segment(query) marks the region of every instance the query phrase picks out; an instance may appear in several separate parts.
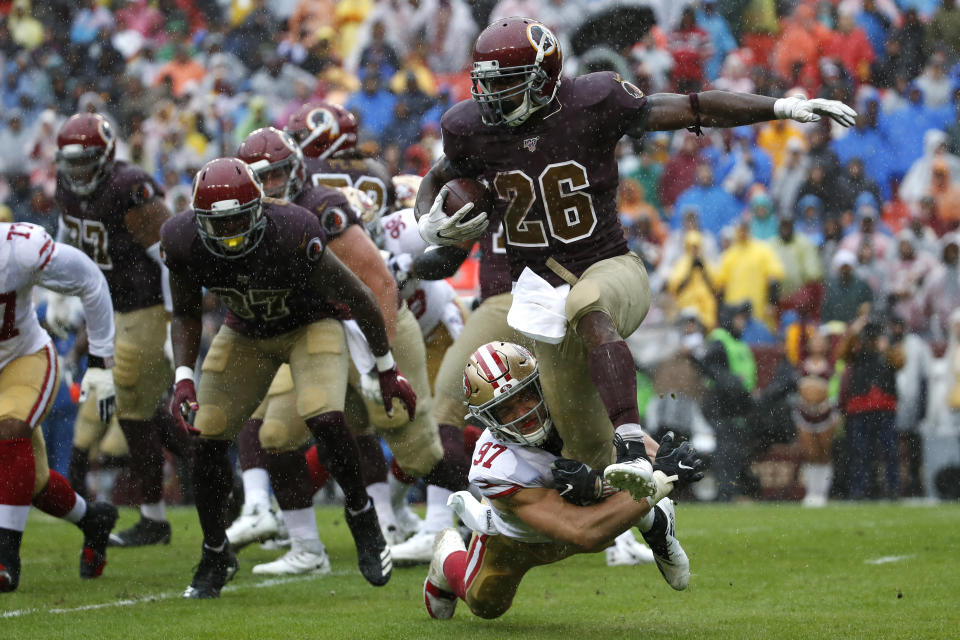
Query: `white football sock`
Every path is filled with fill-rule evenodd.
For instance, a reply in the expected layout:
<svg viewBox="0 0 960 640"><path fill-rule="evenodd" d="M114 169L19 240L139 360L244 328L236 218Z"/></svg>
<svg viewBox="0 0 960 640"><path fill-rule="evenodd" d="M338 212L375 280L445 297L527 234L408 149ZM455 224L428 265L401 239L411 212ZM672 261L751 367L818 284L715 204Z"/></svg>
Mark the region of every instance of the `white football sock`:
<svg viewBox="0 0 960 640"><path fill-rule="evenodd" d="M64 516L64 519L72 523L76 524L83 518L87 511L87 504L84 498L78 494L75 494L75 499L76 501L74 506L69 513Z"/></svg>
<svg viewBox="0 0 960 640"><path fill-rule="evenodd" d="M145 518L157 521L166 521L165 503L162 499L160 502L149 504L147 503L141 504L140 509L141 515Z"/></svg>
<svg viewBox="0 0 960 640"><path fill-rule="evenodd" d="M30 505L14 505L0 504L0 528L23 532L26 524L30 508Z"/></svg>
<svg viewBox="0 0 960 640"><path fill-rule="evenodd" d="M270 482L268 472L263 468L252 468L242 472L241 476L244 490L244 504L252 509L254 507L258 507L258 510L269 510L270 506Z"/></svg>
<svg viewBox="0 0 960 640"><path fill-rule="evenodd" d="M422 531L426 533L436 533L445 528L453 526L453 509L447 506L447 501L453 492L449 490L433 485L428 485L426 491L427 503L425 519Z"/></svg>
<svg viewBox="0 0 960 640"><path fill-rule="evenodd" d="M649 532L654 524L656 507L655 506L650 509L646 515L637 522L637 528L644 533Z"/></svg>
<svg viewBox="0 0 960 640"><path fill-rule="evenodd" d="M380 525L383 530L390 526L396 526L397 522L391 502L391 498L390 487L387 482L377 482L367 486L366 491L373 502L378 518Z"/></svg>
<svg viewBox="0 0 960 640"><path fill-rule="evenodd" d="M283 510L282 515L284 522L288 529L291 540L298 540L306 542L312 540L319 541L319 537L315 514L313 506L302 509L290 510Z"/></svg>

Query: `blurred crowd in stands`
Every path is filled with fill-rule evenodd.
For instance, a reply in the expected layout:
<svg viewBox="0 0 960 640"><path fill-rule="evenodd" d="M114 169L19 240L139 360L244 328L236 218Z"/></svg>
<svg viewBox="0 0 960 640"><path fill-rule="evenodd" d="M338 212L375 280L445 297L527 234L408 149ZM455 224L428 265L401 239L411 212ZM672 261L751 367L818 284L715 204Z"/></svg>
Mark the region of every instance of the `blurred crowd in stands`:
<svg viewBox="0 0 960 640"><path fill-rule="evenodd" d="M553 29L564 45L566 75L613 69L647 92L723 89L780 97L797 93L845 101L860 113L854 128L780 121L734 129L650 134L642 141L624 140L619 151L621 219L631 247L645 258L655 296L650 315L633 340L650 428L682 430L715 459L715 472L737 480L719 499L747 496L800 497L800 462L808 492L841 497L957 496L960 422L960 235L960 8L955 0L653 0L646 2L573 0L0 0L0 199L3 216L57 228L55 133L67 115L96 110L113 122L122 142L117 156L140 164L163 184L172 211L187 209L192 175L207 159L231 154L250 131L271 124L282 128L295 109L316 98L344 104L360 118L361 146L395 173L424 173L439 154L439 118L451 104L469 97L471 44L481 28L496 17L534 15ZM834 412L823 429L810 415L818 394L798 400L813 376L827 382L824 409ZM753 364L738 356L736 343L746 344ZM726 361L715 359L716 344L726 347ZM220 319L211 302L209 331Z"/></svg>

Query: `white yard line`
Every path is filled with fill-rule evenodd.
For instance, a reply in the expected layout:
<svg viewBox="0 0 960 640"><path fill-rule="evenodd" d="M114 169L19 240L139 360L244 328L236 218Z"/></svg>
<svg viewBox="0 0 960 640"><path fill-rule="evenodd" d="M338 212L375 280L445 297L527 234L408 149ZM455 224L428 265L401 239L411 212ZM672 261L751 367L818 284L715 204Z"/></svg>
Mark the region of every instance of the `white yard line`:
<svg viewBox="0 0 960 640"><path fill-rule="evenodd" d="M885 556L877 558L865 560L865 563L876 565L898 562L914 557L912 553L909 555L899 555Z"/></svg>
<svg viewBox="0 0 960 640"><path fill-rule="evenodd" d="M179 599L183 592L178 590L177 592L166 592L133 598L127 598L105 603L91 604L76 607L43 609L39 608L27 608L0 613L0 619L20 617L40 613L62 614L89 611L107 608L131 606L172 599ZM225 586L222 591L226 593L248 589L271 588L287 584L321 579L326 575L307 575L275 578L259 581ZM327 575L355 575L357 571L344 571L342 572L333 572Z"/></svg>

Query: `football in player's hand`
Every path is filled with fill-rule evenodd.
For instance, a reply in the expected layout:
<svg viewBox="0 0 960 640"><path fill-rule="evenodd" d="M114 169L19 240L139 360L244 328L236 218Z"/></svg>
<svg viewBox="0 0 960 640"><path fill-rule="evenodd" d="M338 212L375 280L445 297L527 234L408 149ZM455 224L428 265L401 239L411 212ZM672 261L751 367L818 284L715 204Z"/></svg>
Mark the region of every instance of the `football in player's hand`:
<svg viewBox="0 0 960 640"><path fill-rule="evenodd" d="M443 210L446 215L451 216L461 209L467 203L474 203L474 208L465 216L461 222L469 220L480 213L491 213L493 199L491 193L481 182L467 178L457 178L446 183L445 186L449 191L444 202Z"/></svg>

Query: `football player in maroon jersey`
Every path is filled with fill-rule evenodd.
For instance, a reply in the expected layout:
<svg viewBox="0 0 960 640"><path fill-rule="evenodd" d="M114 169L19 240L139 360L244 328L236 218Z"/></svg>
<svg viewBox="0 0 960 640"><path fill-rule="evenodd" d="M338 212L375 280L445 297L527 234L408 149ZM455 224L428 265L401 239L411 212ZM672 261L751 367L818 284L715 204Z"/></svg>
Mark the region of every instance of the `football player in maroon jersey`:
<svg viewBox="0 0 960 640"><path fill-rule="evenodd" d="M730 127L781 118L810 122L826 116L845 126L853 125L856 113L841 103L824 99L780 98L716 91L688 95L662 94L648 96L613 72L600 72L561 80L563 55L558 40L545 25L533 19L514 17L495 21L478 36L474 50L472 99L460 102L445 113L441 122L445 155L430 169L419 190L416 206L421 234L433 244L457 244L478 237L486 227L485 211L469 219L470 203L449 218L443 211L444 183L457 177L484 178L499 196L496 208L502 219L506 252L514 282L528 269L526 280L553 286L571 285L568 295L558 291L555 312L560 319L558 344L536 341L544 392L566 446L565 454L601 469L613 459L612 438L614 428L625 436L640 435L634 361L623 339L638 328L650 305L649 281L640 258L628 250L618 219L616 205L618 175L615 148L622 136L642 137L647 131L710 127ZM538 336L537 313L517 318L517 327ZM649 453L654 456L657 444L646 437Z"/></svg>
<svg viewBox="0 0 960 640"><path fill-rule="evenodd" d="M171 410L183 429L199 433L194 473L196 502L204 537L201 561L184 598L215 598L237 569L237 561L226 538L220 505L230 490L232 474L226 448L265 395L279 367L287 362L298 396L297 411L327 455L326 466L344 490L346 520L356 543L361 574L374 585L387 584L392 568L390 554L361 477L356 441L348 430L343 411L346 388L347 350L338 307L332 300L348 307L374 353L381 398L387 408L398 398L412 420L417 398L394 362L383 317L370 290L326 248L326 236L316 215L298 206L264 196L261 182L242 159L222 158L207 163L196 175L191 210L172 218L160 230L165 262L170 269L174 311L172 331L176 371ZM203 287L218 294L230 311L203 361L199 392L194 388L193 375L199 351ZM190 411L196 411L195 427L185 420Z"/></svg>
<svg viewBox="0 0 960 640"><path fill-rule="evenodd" d="M78 247L98 265L107 279L116 315L116 366L114 370L118 423L111 427L98 419L95 400L83 403L76 421L69 477L75 489L84 495L90 447L101 441L104 455L123 456L123 438L103 435L109 428L122 430L129 452L130 468L141 494L141 518L132 528L111 534L111 545L128 546L169 543L171 535L162 494L163 466L161 436L169 427L170 417L160 404L165 390L169 388L173 373L164 353L169 303L164 294L167 275L159 254L159 227L170 217L161 188L141 167L115 159L116 137L106 119L98 114L80 113L66 120L58 134L56 200L61 213L58 240Z"/></svg>
<svg viewBox="0 0 960 640"><path fill-rule="evenodd" d="M433 420L431 410L432 399L426 365L424 340L416 317L398 295L396 284L377 248L365 232L352 208L337 199L344 196L322 184L302 186L302 154L288 135L271 127L252 132L239 148L238 157L246 161L262 180L267 193L286 197L317 215L328 237L328 248L361 280L373 289L388 327L394 353L417 395L420 412L410 421L404 420L403 414L388 417L380 404L367 400L358 417L361 422L368 422L389 445L400 468L409 476L424 478L429 485L435 485L450 492L465 489L468 462L459 428L448 427L441 431ZM281 439L262 430L269 426L274 429L283 424L291 434L305 432L297 427L298 416L290 414L290 408L295 406L293 390L288 385L282 394L278 388L268 399L267 413L273 413L261 429L261 441L271 440L274 448L294 449L302 443L302 439L294 434L291 441L280 443ZM390 509L387 488L387 468L375 436L363 438L369 454L364 457L364 474L368 481L368 493L372 484L382 490L380 509ZM362 392L367 371L356 371L351 382L355 389ZM304 494L308 507L312 491ZM448 522L453 515L446 509ZM397 562L411 560L402 556ZM301 457L297 464L306 464ZM372 394L361 393L366 399ZM446 506L446 495L441 502Z"/></svg>
<svg viewBox="0 0 960 640"><path fill-rule="evenodd" d="M382 163L361 153L357 146L357 119L350 111L333 102L307 103L290 117L285 129L299 144L305 157L309 183L314 185L321 184L335 188L353 187L367 194L376 204L378 217L395 207L395 189L389 173Z"/></svg>

